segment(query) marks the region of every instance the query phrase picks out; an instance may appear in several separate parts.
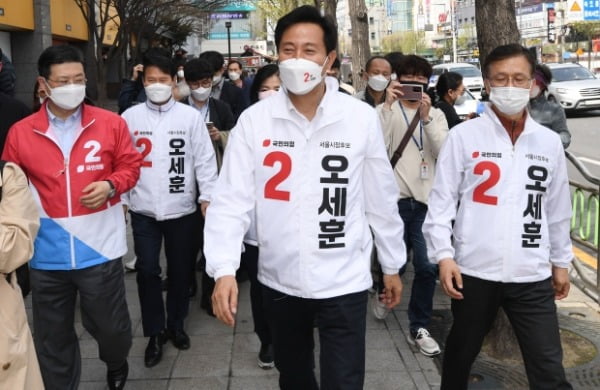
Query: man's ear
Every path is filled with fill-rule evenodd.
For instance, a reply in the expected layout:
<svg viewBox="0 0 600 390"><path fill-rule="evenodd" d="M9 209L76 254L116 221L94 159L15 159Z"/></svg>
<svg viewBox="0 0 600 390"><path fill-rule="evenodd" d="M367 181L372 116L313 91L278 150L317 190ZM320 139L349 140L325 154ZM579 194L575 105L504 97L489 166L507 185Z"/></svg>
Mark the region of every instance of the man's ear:
<svg viewBox="0 0 600 390"><path fill-rule="evenodd" d="M327 54L327 62L324 67L324 71L326 72L330 71L333 64L337 56L337 52L334 50L333 50Z"/></svg>
<svg viewBox="0 0 600 390"><path fill-rule="evenodd" d="M40 76L38 76L36 80L37 80L38 86L38 91L40 91L44 92L45 96L50 96L50 92L46 81L44 77Z"/></svg>

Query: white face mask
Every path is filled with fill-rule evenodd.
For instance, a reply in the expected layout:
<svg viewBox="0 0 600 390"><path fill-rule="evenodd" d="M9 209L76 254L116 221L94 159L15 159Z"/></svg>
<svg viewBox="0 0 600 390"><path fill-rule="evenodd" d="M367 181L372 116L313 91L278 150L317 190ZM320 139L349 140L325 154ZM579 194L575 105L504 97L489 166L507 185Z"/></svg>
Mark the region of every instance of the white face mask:
<svg viewBox="0 0 600 390"><path fill-rule="evenodd" d="M232 81L236 81L241 78L239 77L241 76L240 73L236 72L229 72L228 75L230 80Z"/></svg>
<svg viewBox="0 0 600 390"><path fill-rule="evenodd" d="M179 79L183 79L184 77L184 71L182 70L178 70L177 73L177 75Z"/></svg>
<svg viewBox="0 0 600 390"><path fill-rule="evenodd" d="M212 81L212 85L214 86L220 83L221 79L222 79L222 75L214 75Z"/></svg>
<svg viewBox="0 0 600 390"><path fill-rule="evenodd" d="M172 94L172 89L170 85L159 83L154 83L145 87L145 92L148 99L153 103L160 104L164 103L169 100Z"/></svg>
<svg viewBox="0 0 600 390"><path fill-rule="evenodd" d="M54 88L50 88L48 84L47 86L50 92L49 98L53 101L52 102L62 109L67 110L71 110L76 108L83 102L85 95L86 86L78 84L68 84L66 85Z"/></svg>
<svg viewBox="0 0 600 390"><path fill-rule="evenodd" d="M322 72L323 68L327 62L329 57L326 58L322 66L312 61L301 58L295 59L287 59L279 64L280 77L283 84L288 91L296 95L304 95L311 91L321 82L323 77Z"/></svg>
<svg viewBox="0 0 600 390"><path fill-rule="evenodd" d="M531 88L530 92L530 96L531 98L535 98L539 96L541 92L541 88L537 85L535 85Z"/></svg>
<svg viewBox="0 0 600 390"><path fill-rule="evenodd" d="M190 94L190 89L187 83L183 82L181 82L177 84L178 94L180 99L188 97Z"/></svg>
<svg viewBox="0 0 600 390"><path fill-rule="evenodd" d="M530 98L528 88L506 87L492 87L490 93L489 99L500 112L509 115L513 115L518 113L526 107Z"/></svg>
<svg viewBox="0 0 600 390"><path fill-rule="evenodd" d="M274 90L265 90L267 91L262 91L258 93L258 99L261 100L265 99L278 93L280 91Z"/></svg>
<svg viewBox="0 0 600 390"><path fill-rule="evenodd" d="M461 95L455 100L454 105L462 105L466 100L466 95L462 94L464 95Z"/></svg>
<svg viewBox="0 0 600 390"><path fill-rule="evenodd" d="M199 87L199 88L191 90L192 97L196 100L198 101L202 101L202 102L208 99L210 95L212 88Z"/></svg>
<svg viewBox="0 0 600 390"><path fill-rule="evenodd" d="M381 75L377 75L373 76L369 76L368 81L368 83L369 87L378 92L382 91L386 88L389 83L389 81L385 76Z"/></svg>

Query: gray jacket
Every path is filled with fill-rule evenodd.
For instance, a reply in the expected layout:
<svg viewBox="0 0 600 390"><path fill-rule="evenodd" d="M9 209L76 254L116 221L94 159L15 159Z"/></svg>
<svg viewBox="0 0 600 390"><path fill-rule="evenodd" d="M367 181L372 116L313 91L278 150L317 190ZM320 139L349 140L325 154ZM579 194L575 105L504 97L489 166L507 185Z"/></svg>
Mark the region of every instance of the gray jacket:
<svg viewBox="0 0 600 390"><path fill-rule="evenodd" d="M571 141L571 135L567 126L565 113L563 108L556 102L548 100L543 93L539 96L530 100L528 107L530 115L535 121L544 126L549 128L559 134L563 145L564 149L568 148Z"/></svg>

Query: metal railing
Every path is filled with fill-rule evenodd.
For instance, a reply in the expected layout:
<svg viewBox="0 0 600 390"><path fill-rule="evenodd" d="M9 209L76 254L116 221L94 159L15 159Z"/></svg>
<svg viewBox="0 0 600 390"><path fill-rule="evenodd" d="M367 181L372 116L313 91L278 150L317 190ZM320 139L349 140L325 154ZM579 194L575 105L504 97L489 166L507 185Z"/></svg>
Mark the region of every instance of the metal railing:
<svg viewBox="0 0 600 390"><path fill-rule="evenodd" d="M589 270L580 259L576 255L572 263L575 276L571 281L585 293L600 304L600 253L598 249L600 218L600 178L593 176L585 166L569 151L565 151L566 157L585 179L589 183L583 184L570 180L570 184L573 189L572 200L571 239L575 242L595 253L596 257L596 280L593 279Z"/></svg>

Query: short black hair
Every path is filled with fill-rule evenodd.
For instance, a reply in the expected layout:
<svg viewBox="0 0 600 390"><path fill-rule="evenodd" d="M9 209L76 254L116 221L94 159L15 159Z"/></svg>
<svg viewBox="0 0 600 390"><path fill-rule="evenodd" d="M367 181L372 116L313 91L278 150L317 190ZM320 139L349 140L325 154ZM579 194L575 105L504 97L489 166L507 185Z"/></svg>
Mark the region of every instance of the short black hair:
<svg viewBox="0 0 600 390"><path fill-rule="evenodd" d="M331 66L331 69L340 69L341 67L341 63L337 55Z"/></svg>
<svg viewBox="0 0 600 390"><path fill-rule="evenodd" d="M463 81L463 77L461 74L454 72L445 72L439 76L436 86L436 93L441 100L447 94L449 90L456 90L461 85Z"/></svg>
<svg viewBox="0 0 600 390"><path fill-rule="evenodd" d="M241 71L242 69L243 71L243 66L241 62L237 60L232 60L228 61L228 66L233 63L238 64L238 65Z"/></svg>
<svg viewBox="0 0 600 390"><path fill-rule="evenodd" d="M368 72L371 65L374 60L380 59L385 61L389 63L389 62L384 56L377 55L370 57L367 61L365 67L366 72ZM391 69L391 66L390 67Z"/></svg>
<svg viewBox="0 0 600 390"><path fill-rule="evenodd" d="M552 74L550 69L547 65L539 63L535 65L535 74L539 73L543 78L546 83L546 86L550 84L552 80Z"/></svg>
<svg viewBox="0 0 600 390"><path fill-rule="evenodd" d="M224 62L224 58L222 54L216 51L206 51L202 53L201 53L199 57L200 58L205 60L209 62L211 65L213 72L214 73L221 70L223 68Z"/></svg>
<svg viewBox="0 0 600 390"><path fill-rule="evenodd" d="M303 23L311 23L319 25L323 31L324 43L328 54L332 51L336 49L338 40L337 29L335 25L329 16L322 16L319 10L312 6L305 5L297 8L279 19L275 31L275 41L278 52L280 46L281 40L284 33L287 29L296 24Z"/></svg>
<svg viewBox="0 0 600 390"><path fill-rule="evenodd" d="M484 63L483 74L485 78L489 77L489 69L492 63L498 62L512 57L523 56L530 65L530 75L533 75L535 67L536 60L532 52L520 44L513 43L513 44L502 45L495 48L487 55Z"/></svg>
<svg viewBox="0 0 600 390"><path fill-rule="evenodd" d="M404 54L399 51L395 51L397 52L391 52L385 55L384 57L390 64L393 72L395 69L403 58L404 58Z"/></svg>
<svg viewBox="0 0 600 390"><path fill-rule="evenodd" d="M47 79L50 74L50 69L52 65L77 62L85 66L84 58L82 52L74 46L68 45L58 45L56 46L51 46L45 49L41 54L38 60L38 71L39 75Z"/></svg>
<svg viewBox="0 0 600 390"><path fill-rule="evenodd" d="M431 64L423 57L411 54L404 56L393 70L396 74L399 80L401 75L412 76L423 76L429 79L433 72Z"/></svg>
<svg viewBox="0 0 600 390"><path fill-rule="evenodd" d="M174 63L171 58L169 51L163 48L158 47L154 47L147 50L144 54L142 59L142 63L144 67L144 73L147 68L153 66L158 68L163 72L168 74L172 77L174 77L177 71L176 67Z"/></svg>
<svg viewBox="0 0 600 390"><path fill-rule="evenodd" d="M213 74L212 65L204 59L196 58L185 63L184 68L184 73L186 82L196 82L208 78L212 80Z"/></svg>
<svg viewBox="0 0 600 390"><path fill-rule="evenodd" d="M259 69L254 77L250 90L250 101L252 105L258 101L258 94L260 89L265 81L266 80L274 75L279 75L279 69L278 65L274 64L267 64Z"/></svg>

